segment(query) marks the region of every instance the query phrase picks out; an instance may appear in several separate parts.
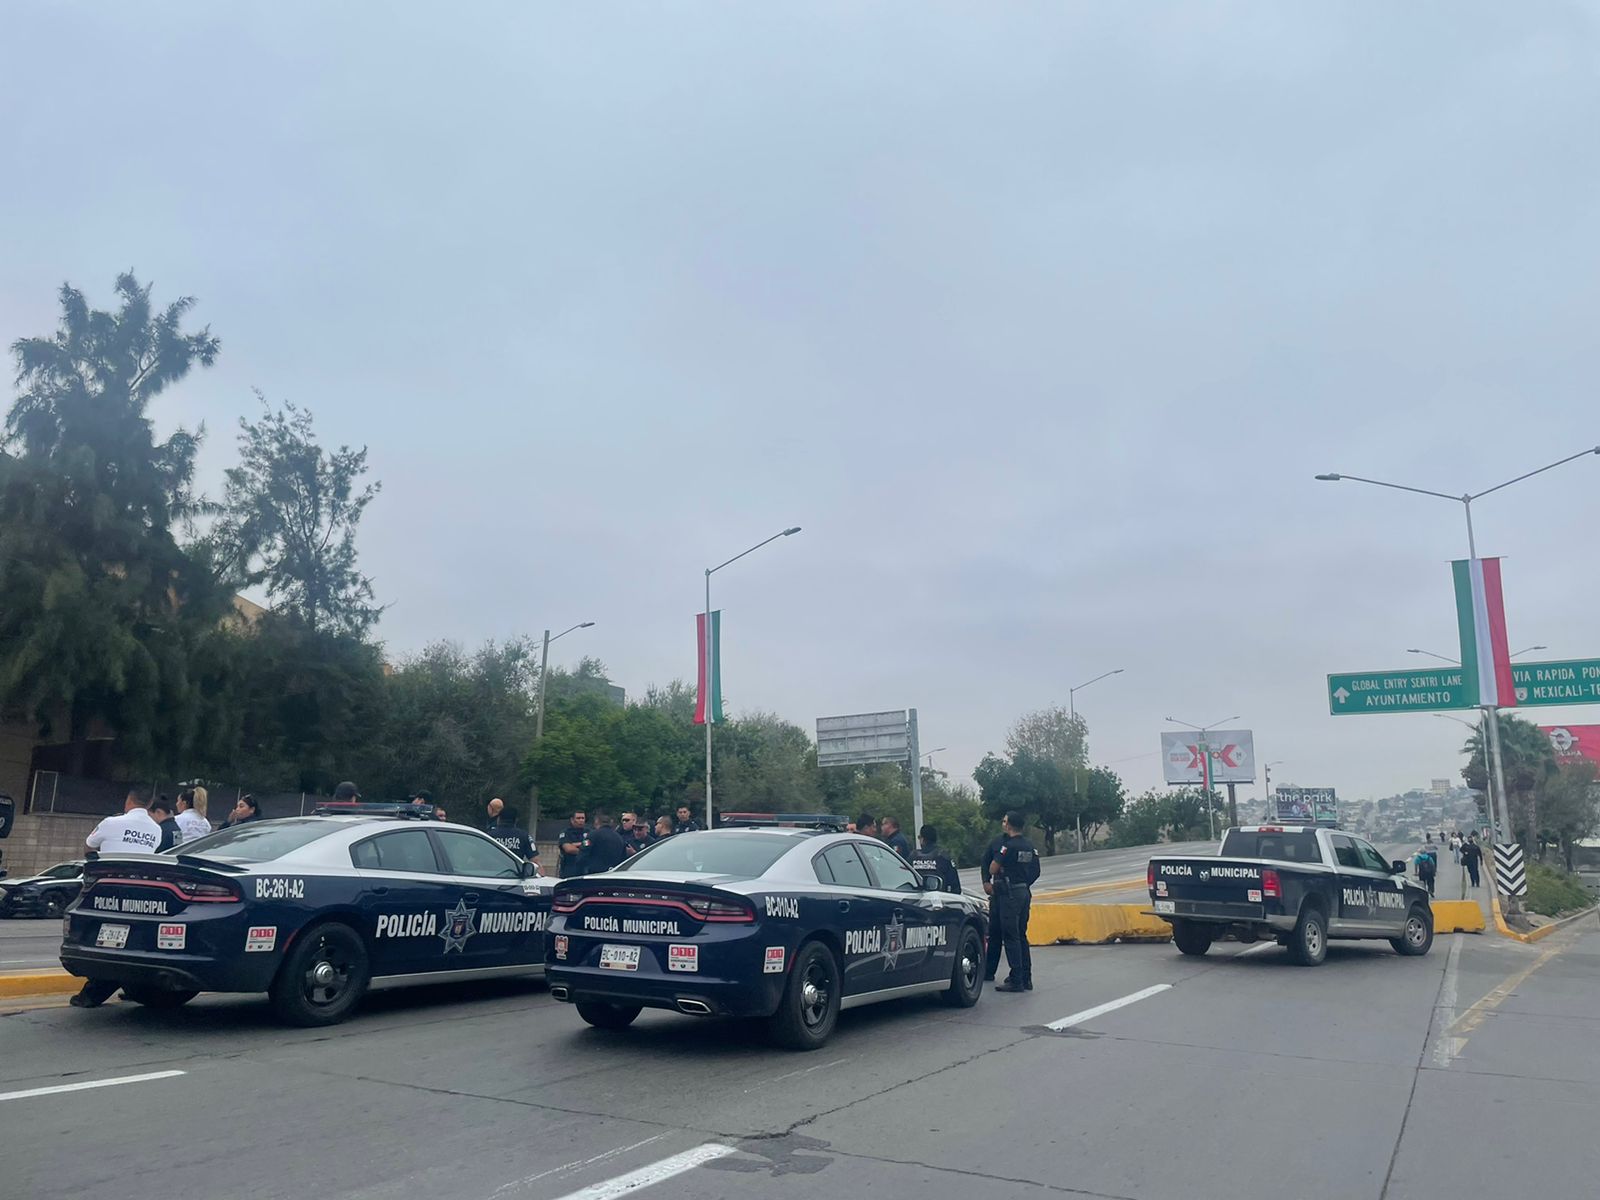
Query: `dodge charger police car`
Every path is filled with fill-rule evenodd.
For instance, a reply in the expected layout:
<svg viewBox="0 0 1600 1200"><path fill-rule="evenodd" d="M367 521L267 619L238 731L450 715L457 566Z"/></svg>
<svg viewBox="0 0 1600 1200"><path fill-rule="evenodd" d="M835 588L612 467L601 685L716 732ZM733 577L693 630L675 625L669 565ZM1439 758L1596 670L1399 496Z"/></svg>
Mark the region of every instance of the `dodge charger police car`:
<svg viewBox="0 0 1600 1200"><path fill-rule="evenodd" d="M0 880L0 917L42 917L59 919L79 892L85 863L80 859L54 865L37 875L29 878Z"/></svg>
<svg viewBox="0 0 1600 1200"><path fill-rule="evenodd" d="M243 824L182 845L178 853L158 856L105 856L87 865L82 893L67 913L60 961L72 975L120 983L125 997L152 1007L177 1007L201 992L266 992L281 1019L299 1025L326 1025L345 1018L370 987L542 974L551 885L488 836L463 826L361 815L299 817Z"/></svg>
<svg viewBox="0 0 1600 1200"><path fill-rule="evenodd" d="M647 848L611 872L562 881L554 894L546 962L553 997L575 1004L582 1019L601 1028L624 1028L647 1006L684 1013L765 1019L780 1045L813 1050L827 1041L842 1009L899 997L940 992L953 1006L972 1006L981 995L986 915L975 899L943 891L937 875L921 877L885 844L865 836L796 829L725 829L679 834Z"/></svg>

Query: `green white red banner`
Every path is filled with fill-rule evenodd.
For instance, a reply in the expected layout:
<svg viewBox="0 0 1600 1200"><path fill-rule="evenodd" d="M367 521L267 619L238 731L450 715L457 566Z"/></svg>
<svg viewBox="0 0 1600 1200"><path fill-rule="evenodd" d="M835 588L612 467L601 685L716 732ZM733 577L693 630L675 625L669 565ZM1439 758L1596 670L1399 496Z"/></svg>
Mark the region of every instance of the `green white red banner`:
<svg viewBox="0 0 1600 1200"><path fill-rule="evenodd" d="M713 725L725 722L720 674L720 610L714 610L709 614L711 623L711 646L709 661L711 711L710 720ZM701 613L696 616L698 655L697 688L694 725L706 724L706 711L708 658L706 646L706 613Z"/></svg>
<svg viewBox="0 0 1600 1200"><path fill-rule="evenodd" d="M1474 559L1453 561L1456 602L1460 636L1463 683L1468 701L1478 706L1515 707L1517 701L1509 649L1501 583L1500 558Z"/></svg>

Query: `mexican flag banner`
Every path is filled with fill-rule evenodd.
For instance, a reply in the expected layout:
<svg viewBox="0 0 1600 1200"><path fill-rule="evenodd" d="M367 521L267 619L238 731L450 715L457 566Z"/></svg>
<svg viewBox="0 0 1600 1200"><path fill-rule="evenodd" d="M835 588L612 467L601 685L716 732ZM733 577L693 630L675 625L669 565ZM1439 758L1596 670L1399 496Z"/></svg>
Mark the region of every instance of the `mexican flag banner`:
<svg viewBox="0 0 1600 1200"><path fill-rule="evenodd" d="M1474 705L1501 707L1515 707L1516 697L1509 651L1501 581L1500 558L1477 559L1453 561L1453 567L1464 685L1467 697Z"/></svg>
<svg viewBox="0 0 1600 1200"><path fill-rule="evenodd" d="M725 722L720 674L720 610L713 610L710 614L710 723L715 724ZM705 724L707 719L707 688L706 614L702 612L696 616L698 650L697 691L694 724L699 725Z"/></svg>

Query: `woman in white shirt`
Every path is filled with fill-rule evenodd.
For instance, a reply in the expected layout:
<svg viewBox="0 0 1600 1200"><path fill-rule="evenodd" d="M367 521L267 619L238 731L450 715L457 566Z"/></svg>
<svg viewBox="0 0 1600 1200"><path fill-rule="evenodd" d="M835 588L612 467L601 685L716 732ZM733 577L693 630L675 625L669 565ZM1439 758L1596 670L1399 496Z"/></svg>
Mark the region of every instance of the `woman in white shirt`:
<svg viewBox="0 0 1600 1200"><path fill-rule="evenodd" d="M207 790L202 785L179 792L177 800L178 811L176 819L183 842L191 842L212 832L206 813L208 798Z"/></svg>

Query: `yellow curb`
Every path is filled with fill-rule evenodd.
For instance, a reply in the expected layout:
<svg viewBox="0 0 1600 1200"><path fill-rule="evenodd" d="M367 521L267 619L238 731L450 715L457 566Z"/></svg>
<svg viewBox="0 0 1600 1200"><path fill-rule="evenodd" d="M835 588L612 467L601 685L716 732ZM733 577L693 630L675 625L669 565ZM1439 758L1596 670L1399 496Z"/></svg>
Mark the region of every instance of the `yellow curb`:
<svg viewBox="0 0 1600 1200"><path fill-rule="evenodd" d="M76 993L82 986L83 980L59 970L50 972L10 973L0 974L0 998L30 997Z"/></svg>
<svg viewBox="0 0 1600 1200"><path fill-rule="evenodd" d="M1560 929L1586 916L1594 914L1598 906L1593 906L1526 933L1521 933L1510 928L1505 921L1499 901L1497 896L1493 902L1493 913L1497 930L1503 935L1525 943L1536 943Z"/></svg>
<svg viewBox="0 0 1600 1200"><path fill-rule="evenodd" d="M1147 875L1143 875L1119 881L1114 881L1035 893L1034 900L1047 900L1100 893L1120 891L1143 886L1147 884Z"/></svg>
<svg viewBox="0 0 1600 1200"><path fill-rule="evenodd" d="M1143 906L1135 904L1035 904L1031 911L1028 932L1029 945L1043 946L1061 943L1101 944L1119 940L1153 942L1170 940L1172 932L1167 922L1142 911Z"/></svg>
<svg viewBox="0 0 1600 1200"><path fill-rule="evenodd" d="M1476 933L1484 932L1487 926L1481 907L1476 901L1436 901L1431 902L1435 933L1471 932Z"/></svg>

